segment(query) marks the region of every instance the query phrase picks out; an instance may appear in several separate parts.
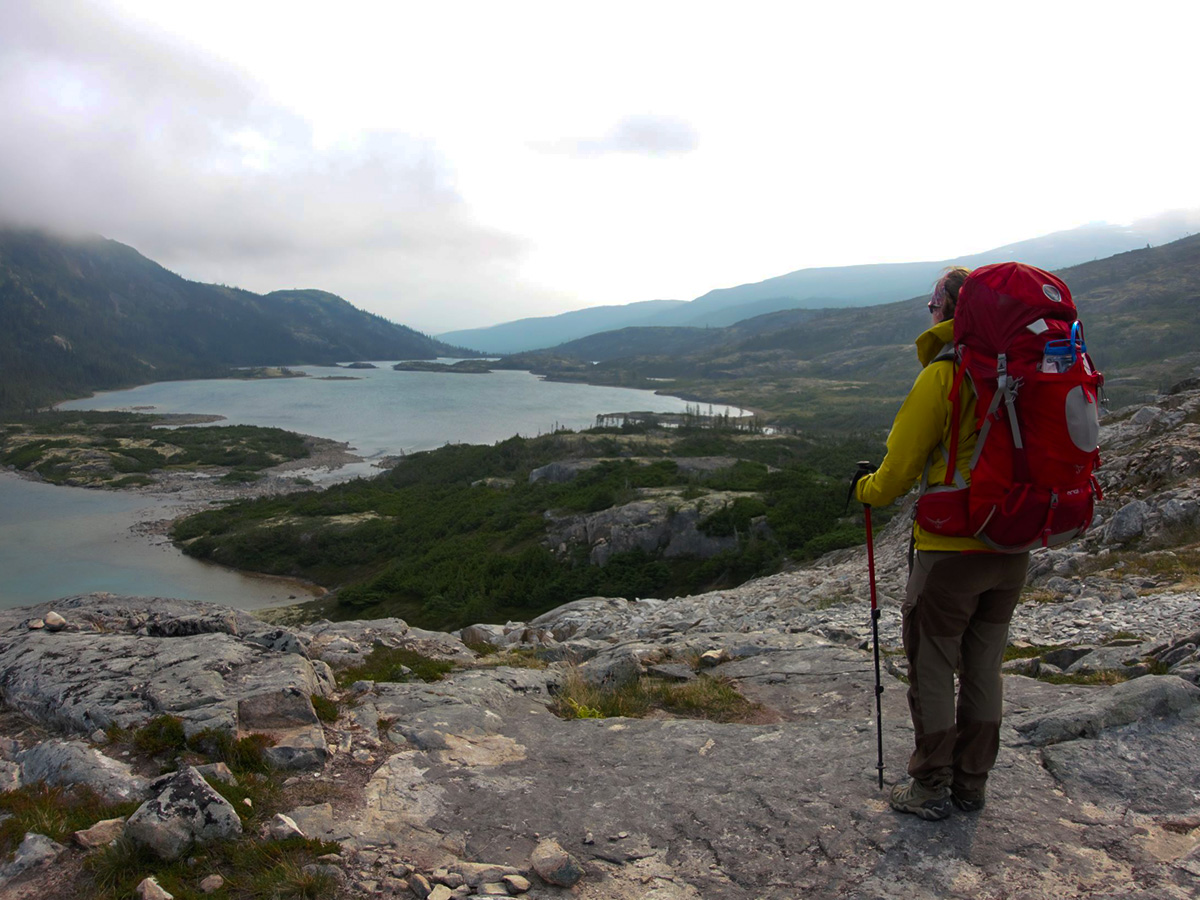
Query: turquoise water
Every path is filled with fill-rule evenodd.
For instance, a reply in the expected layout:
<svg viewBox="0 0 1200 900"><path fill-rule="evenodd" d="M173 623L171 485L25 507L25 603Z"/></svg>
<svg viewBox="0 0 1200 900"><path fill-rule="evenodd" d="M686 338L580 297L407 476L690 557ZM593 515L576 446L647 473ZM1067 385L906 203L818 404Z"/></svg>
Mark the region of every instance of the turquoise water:
<svg viewBox="0 0 1200 900"><path fill-rule="evenodd" d="M157 383L62 404L68 409L137 409L143 411L224 415L224 423L269 425L349 443L356 453L369 459L434 448L447 443L490 443L518 434L530 437L560 427L576 429L592 426L597 414L630 411L682 412L686 401L629 389L547 382L525 372L507 371L484 375L395 372L387 362L372 370L303 367L313 377L263 380L218 380ZM249 609L287 602L295 588L225 570L187 558L161 538L130 532L136 523L174 516L170 500L144 495L34 484L0 471L0 608L14 607L93 591L206 600ZM366 463L339 470L341 476L378 474ZM355 380L322 380L351 376Z"/></svg>
<svg viewBox="0 0 1200 900"><path fill-rule="evenodd" d="M165 596L209 601L249 609L288 603L290 595L307 600L309 594L298 586L279 581L245 575L188 558L160 537L152 537L129 530L136 523L173 517L175 513L169 501L148 495L55 486L27 481L11 473L0 473L0 608L11 608L93 591L149 596Z"/></svg>
<svg viewBox="0 0 1200 900"><path fill-rule="evenodd" d="M396 372L383 362L374 370L302 367L312 377L259 380L218 380L157 383L62 404L67 409L143 409L147 411L225 415L227 424L259 424L350 442L356 453L368 458L436 448L446 443L490 443L515 435L532 436L554 430L556 426L578 429L592 426L598 413L630 411L683 412L688 402L639 390L543 381L527 372L500 371L485 375Z"/></svg>

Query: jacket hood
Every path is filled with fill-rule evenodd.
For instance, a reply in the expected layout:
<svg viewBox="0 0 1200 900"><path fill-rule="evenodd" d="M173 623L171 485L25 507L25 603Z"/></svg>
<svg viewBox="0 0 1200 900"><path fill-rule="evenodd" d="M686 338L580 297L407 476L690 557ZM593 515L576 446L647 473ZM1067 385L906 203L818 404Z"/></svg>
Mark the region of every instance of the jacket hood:
<svg viewBox="0 0 1200 900"><path fill-rule="evenodd" d="M924 367L928 365L946 345L953 342L954 332L954 320L950 319L934 325L919 336L915 342L920 363Z"/></svg>

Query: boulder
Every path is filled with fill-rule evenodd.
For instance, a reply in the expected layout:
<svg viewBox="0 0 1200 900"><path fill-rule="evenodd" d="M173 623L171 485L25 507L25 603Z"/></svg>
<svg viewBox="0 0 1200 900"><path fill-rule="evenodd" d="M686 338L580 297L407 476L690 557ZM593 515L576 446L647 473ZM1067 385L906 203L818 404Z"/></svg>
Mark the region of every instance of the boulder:
<svg viewBox="0 0 1200 900"><path fill-rule="evenodd" d="M461 639L466 645L487 643L497 647L502 646L505 642L506 630L504 626L493 624L476 624L463 627L461 634Z"/></svg>
<svg viewBox="0 0 1200 900"><path fill-rule="evenodd" d="M146 797L148 789L148 781L134 774L128 764L112 759L79 741L47 740L17 755L17 761L20 765L22 783L29 784L39 781L56 786L86 785L110 802L123 802Z"/></svg>
<svg viewBox="0 0 1200 900"><path fill-rule="evenodd" d="M99 821L89 828L75 832L73 838L78 845L86 849L93 849L110 844L123 834L126 819L122 818L114 818Z"/></svg>
<svg viewBox="0 0 1200 900"><path fill-rule="evenodd" d="M0 887L8 880L15 878L37 868L50 865L67 849L46 836L35 833L27 833L16 851L14 858L0 870Z"/></svg>
<svg viewBox="0 0 1200 900"><path fill-rule="evenodd" d="M1092 693L1086 698L1069 703L1048 713L1014 718L1011 724L1033 745L1044 746L1077 739L1094 737L1106 730L1144 719L1174 715L1191 710L1200 703L1200 688L1175 675L1145 677Z"/></svg>
<svg viewBox="0 0 1200 900"><path fill-rule="evenodd" d="M289 770L319 768L330 755L323 731L309 696L297 688L291 687L281 690L255 695L238 702L238 728L245 732L257 732L269 735L275 743L264 751L265 757L274 768Z"/></svg>
<svg viewBox="0 0 1200 900"><path fill-rule="evenodd" d="M168 862L178 859L194 844L232 838L242 833L242 825L234 808L209 785L195 768L189 766L154 783L153 787L159 794L143 804L130 818L125 827L125 835L137 844L148 847Z"/></svg>
<svg viewBox="0 0 1200 900"><path fill-rule="evenodd" d="M531 865L540 877L549 884L569 888L578 883L585 873L579 862L572 856L555 840L544 840L537 845L531 854Z"/></svg>
<svg viewBox="0 0 1200 900"><path fill-rule="evenodd" d="M1108 526L1107 537L1107 543L1123 544L1142 536L1146 525L1146 519L1150 509L1149 505L1141 500L1134 500L1121 507L1114 515Z"/></svg>
<svg viewBox="0 0 1200 900"><path fill-rule="evenodd" d="M615 688L637 681L643 674L642 663L636 654L628 651L617 651L612 653L602 654L581 664L577 670L580 676L588 683L597 686Z"/></svg>

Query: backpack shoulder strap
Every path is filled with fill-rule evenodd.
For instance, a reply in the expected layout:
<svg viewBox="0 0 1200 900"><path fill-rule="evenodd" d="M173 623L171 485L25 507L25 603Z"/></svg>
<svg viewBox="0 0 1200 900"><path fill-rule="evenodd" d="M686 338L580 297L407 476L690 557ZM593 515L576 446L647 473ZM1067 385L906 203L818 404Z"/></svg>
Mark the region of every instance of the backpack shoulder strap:
<svg viewBox="0 0 1200 900"><path fill-rule="evenodd" d="M954 343L946 343L930 362L949 361L955 362L956 358L956 349Z"/></svg>
<svg viewBox="0 0 1200 900"><path fill-rule="evenodd" d="M958 446L961 427L960 396L962 383L967 371L964 349L964 358L955 364L955 375L947 398L951 408L950 444L949 445L947 467L944 484L949 485L955 482L961 478L957 469ZM951 352L951 359L955 359L954 345L947 345ZM945 351L944 347L942 352L938 354L940 358Z"/></svg>

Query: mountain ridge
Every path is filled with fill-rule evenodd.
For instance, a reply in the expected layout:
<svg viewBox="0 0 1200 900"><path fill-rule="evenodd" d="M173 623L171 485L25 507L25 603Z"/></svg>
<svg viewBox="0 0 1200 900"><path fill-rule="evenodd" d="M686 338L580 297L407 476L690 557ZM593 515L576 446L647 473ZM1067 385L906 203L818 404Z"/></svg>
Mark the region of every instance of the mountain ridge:
<svg viewBox="0 0 1200 900"><path fill-rule="evenodd" d="M233 287L188 281L122 243L97 236L67 238L28 229L0 229L0 316L7 326L0 336L0 410L11 411L41 406L97 390L113 389L152 381L221 376L233 367L314 364L373 358L424 358L471 353L357 308L336 294L314 289L279 290L263 295Z"/></svg>
<svg viewBox="0 0 1200 900"><path fill-rule="evenodd" d="M1140 248L1144 244L1160 245L1200 230L1200 210L1180 210L1142 219L1129 226L1090 224L1005 245L986 251L941 260L831 267L808 267L761 281L712 290L690 301L673 301L647 318L638 304L597 307L481 328L445 332L437 337L468 344L501 354L546 349L586 336L580 314L603 310L612 330L633 326L723 327L762 314L792 308L828 308L872 306L904 299L926 291L944 267L955 265L975 266L1011 257L1049 270L1062 268ZM562 338L553 344L532 345L552 335ZM537 322L536 332L521 323Z"/></svg>

